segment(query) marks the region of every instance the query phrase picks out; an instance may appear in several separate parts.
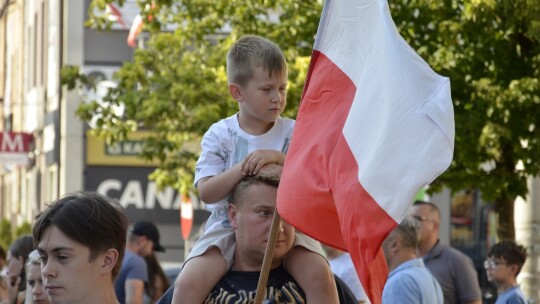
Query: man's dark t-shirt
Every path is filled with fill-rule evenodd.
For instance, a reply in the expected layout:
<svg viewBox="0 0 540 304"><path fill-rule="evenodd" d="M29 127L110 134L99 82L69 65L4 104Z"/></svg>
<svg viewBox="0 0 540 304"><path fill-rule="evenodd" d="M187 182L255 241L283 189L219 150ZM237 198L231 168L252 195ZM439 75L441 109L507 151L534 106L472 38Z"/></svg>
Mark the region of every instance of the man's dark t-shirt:
<svg viewBox="0 0 540 304"><path fill-rule="evenodd" d="M214 288L204 303L210 304L219 303L225 304L232 303L249 303L254 301L260 272L254 272L234 271L230 270L227 274ZM305 295L293 278L287 273L283 267L279 267L270 271L267 285L266 294L264 298L270 301L266 303L305 303Z"/></svg>
<svg viewBox="0 0 540 304"><path fill-rule="evenodd" d="M260 272L229 271L225 276L214 288L204 303L212 304L241 303L250 303L254 300ZM279 267L270 271L267 287L265 299L269 299L269 303L306 303L305 295L293 278L287 273L283 267ZM336 283L339 299L341 304L358 304L353 293L339 277L334 276ZM174 284L173 283L163 296L158 300L157 304L171 304ZM270 299L267 294L271 295Z"/></svg>

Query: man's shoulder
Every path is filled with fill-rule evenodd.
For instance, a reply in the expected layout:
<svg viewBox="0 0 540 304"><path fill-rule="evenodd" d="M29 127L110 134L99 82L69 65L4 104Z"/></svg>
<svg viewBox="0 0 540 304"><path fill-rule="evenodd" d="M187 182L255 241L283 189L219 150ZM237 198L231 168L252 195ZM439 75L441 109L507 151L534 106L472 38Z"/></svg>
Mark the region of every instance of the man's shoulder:
<svg viewBox="0 0 540 304"><path fill-rule="evenodd" d="M433 260L433 262L438 262L446 264L450 261L448 260L459 262L465 262L469 261L472 262L472 259L464 253L459 250L448 245L442 244L437 244L429 258L429 260Z"/></svg>
<svg viewBox="0 0 540 304"><path fill-rule="evenodd" d="M445 259L450 259L459 262L472 262L471 258L461 251L457 249L447 245L444 245L441 250L442 251L441 256Z"/></svg>

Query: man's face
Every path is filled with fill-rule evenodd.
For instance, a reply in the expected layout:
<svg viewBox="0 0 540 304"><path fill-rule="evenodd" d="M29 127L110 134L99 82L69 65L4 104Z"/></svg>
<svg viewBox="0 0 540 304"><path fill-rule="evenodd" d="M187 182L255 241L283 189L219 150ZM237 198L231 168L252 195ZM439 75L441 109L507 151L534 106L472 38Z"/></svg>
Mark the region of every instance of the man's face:
<svg viewBox="0 0 540 304"><path fill-rule="evenodd" d="M103 280L111 280L110 272L104 269L104 254L100 254L92 261L90 261L90 252L89 248L71 239L55 226L50 226L44 230L38 245L38 250L42 259L42 271L43 281L47 293L52 303L92 303L94 294L101 288Z"/></svg>
<svg viewBox="0 0 540 304"><path fill-rule="evenodd" d="M148 237L144 236L139 236L138 239L139 247L139 251L138 249L137 254L143 257L147 257L151 255L153 251L154 243Z"/></svg>
<svg viewBox="0 0 540 304"><path fill-rule="evenodd" d="M438 221L434 212L431 212L431 207L427 205L418 205L416 206L412 206L411 211L411 216L418 220L420 224L421 228L421 242L423 242L427 239L433 234L438 234Z"/></svg>
<svg viewBox="0 0 540 304"><path fill-rule="evenodd" d="M231 206L230 211L231 225L235 230L236 242L235 261L242 261L243 265L243 269L238 269L239 264L233 266L235 269L248 271L251 270L260 270L271 229L271 225L276 203L277 188L264 184L252 184L246 189L244 195L240 197L241 201L238 206ZM273 262L273 266L279 265L282 260L292 247L294 240L294 228L283 221L280 226L274 251Z"/></svg>

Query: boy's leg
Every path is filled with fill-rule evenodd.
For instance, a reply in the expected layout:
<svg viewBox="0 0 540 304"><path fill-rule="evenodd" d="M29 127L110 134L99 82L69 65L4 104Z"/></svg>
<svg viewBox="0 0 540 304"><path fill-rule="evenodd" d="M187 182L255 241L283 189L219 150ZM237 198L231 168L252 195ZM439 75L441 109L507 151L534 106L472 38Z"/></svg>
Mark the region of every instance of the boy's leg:
<svg viewBox="0 0 540 304"><path fill-rule="evenodd" d="M227 264L219 249L215 247L212 247L202 255L189 259L183 267L175 283L172 303L177 304L181 303L194 304L198 304L203 303L213 288L226 273L227 269Z"/></svg>
<svg viewBox="0 0 540 304"><path fill-rule="evenodd" d="M310 304L322 303L327 304L339 303L335 279L327 261L319 254L300 246L294 246L291 252L285 261L284 265L286 269L298 283L306 295L306 302Z"/></svg>

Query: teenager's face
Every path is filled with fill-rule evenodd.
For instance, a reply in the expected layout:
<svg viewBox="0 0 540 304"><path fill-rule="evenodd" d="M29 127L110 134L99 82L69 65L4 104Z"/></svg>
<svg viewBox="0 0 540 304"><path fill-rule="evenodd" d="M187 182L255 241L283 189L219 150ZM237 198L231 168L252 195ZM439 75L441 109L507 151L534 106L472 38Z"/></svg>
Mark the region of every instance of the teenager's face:
<svg viewBox="0 0 540 304"><path fill-rule="evenodd" d="M27 274L27 289L30 291L32 299L32 303L37 304L48 304L50 303L46 292L45 291L41 274L41 265L31 264L27 269L26 276Z"/></svg>
<svg viewBox="0 0 540 304"><path fill-rule="evenodd" d="M235 228L236 244L237 248L235 254L238 253L241 260L247 264L253 266L255 270L260 270L270 233L273 214L275 209L277 192L277 188L263 184L253 184L246 189L244 195L240 198L242 202L239 207L235 206L231 207L231 225ZM279 264L292 247L294 240L294 227L282 221L278 234L274 252L274 263Z"/></svg>
<svg viewBox="0 0 540 304"><path fill-rule="evenodd" d="M277 117L281 115L286 105L287 81L287 73L273 73L270 76L268 71L261 67L255 67L252 79L244 87L239 87L240 93L238 100L241 111L242 119L251 122L256 122L273 123Z"/></svg>
<svg viewBox="0 0 540 304"><path fill-rule="evenodd" d="M50 299L51 303L59 304L70 303L91 303L95 302L95 296L103 286L103 280L110 280L112 285L111 274L104 269L104 254L100 254L92 261L90 261L90 252L89 248L69 238L55 226L50 226L44 230L38 245L38 250L42 259L42 273L45 289Z"/></svg>

